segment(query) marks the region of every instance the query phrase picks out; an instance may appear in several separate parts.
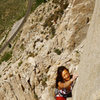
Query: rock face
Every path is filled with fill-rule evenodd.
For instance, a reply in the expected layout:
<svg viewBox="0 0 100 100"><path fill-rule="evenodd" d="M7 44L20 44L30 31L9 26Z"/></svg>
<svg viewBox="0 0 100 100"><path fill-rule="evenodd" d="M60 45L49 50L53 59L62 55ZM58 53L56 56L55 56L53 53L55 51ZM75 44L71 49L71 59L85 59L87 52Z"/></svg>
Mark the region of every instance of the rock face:
<svg viewBox="0 0 100 100"><path fill-rule="evenodd" d="M56 73L58 66L62 65L67 67L70 71L71 74L76 73L78 68L79 68L80 56L84 51L83 47L88 44L87 43L86 38L88 29L90 24L92 14L94 9L94 5L95 1L93 0L51 0L47 2L42 4L31 14L30 15L20 32L16 39L11 43L13 47L12 48L12 58L10 59L6 62L5 61L1 63L0 68L0 100L51 100L55 100L54 95L55 83ZM77 81L73 100L74 100L77 95L77 85L80 84L81 86L81 81ZM94 37L92 40L96 41ZM79 74L82 76L82 73Z"/></svg>
<svg viewBox="0 0 100 100"><path fill-rule="evenodd" d="M86 44L83 49L84 49L84 51L82 55L81 56L78 72L79 72L79 77L76 83L73 94L73 100L100 100L100 46L99 48L100 40L100 0L96 0L95 7L91 23L89 29L86 39Z"/></svg>

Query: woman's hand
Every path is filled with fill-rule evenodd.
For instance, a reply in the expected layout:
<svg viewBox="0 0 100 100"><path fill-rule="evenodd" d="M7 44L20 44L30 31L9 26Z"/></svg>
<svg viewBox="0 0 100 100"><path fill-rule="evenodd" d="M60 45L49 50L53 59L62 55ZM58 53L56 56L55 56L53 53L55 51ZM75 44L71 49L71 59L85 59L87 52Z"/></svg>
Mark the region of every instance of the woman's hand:
<svg viewBox="0 0 100 100"><path fill-rule="evenodd" d="M72 79L73 81L77 79L78 75L76 74L75 73L72 77Z"/></svg>

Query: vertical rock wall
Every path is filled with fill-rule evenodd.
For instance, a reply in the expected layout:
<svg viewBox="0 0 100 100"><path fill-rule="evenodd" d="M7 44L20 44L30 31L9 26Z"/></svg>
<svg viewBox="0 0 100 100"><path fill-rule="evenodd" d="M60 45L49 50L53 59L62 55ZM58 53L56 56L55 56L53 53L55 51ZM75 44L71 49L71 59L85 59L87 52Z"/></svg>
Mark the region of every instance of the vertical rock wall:
<svg viewBox="0 0 100 100"><path fill-rule="evenodd" d="M78 72L79 73L79 77L76 82L76 84L73 91L73 100L100 100L100 45L99 47L100 43L100 0L96 0L94 12L93 14L91 23L89 29L86 40L86 43L84 47L84 51L82 55L81 56Z"/></svg>
<svg viewBox="0 0 100 100"><path fill-rule="evenodd" d="M55 100L54 95L55 84L56 72L58 66L63 65L69 68L70 72L72 73L78 69L80 60L80 55L84 52L83 48L86 44L89 49L88 45L92 47L93 43L95 43L93 39L95 39L93 35L93 38L91 43L91 37L92 35L88 34L90 38L90 40L86 42L85 39L87 35L88 28L90 24L94 8L94 0L50 0L49 2L41 4L29 17L24 25L22 29L19 33L20 35L10 44L14 44L14 46L12 52L12 58L6 62L4 60L0 66L0 100ZM88 81L89 79L85 81L84 81L82 77L81 80L78 80L75 87L76 87L74 91L73 97L77 100L78 94L81 96L82 95L77 92L84 93L86 92L82 91L79 87L77 91L78 86L82 87L81 85L85 84L84 82ZM84 72L82 73L81 71L85 70L94 75L91 68L88 71L88 65L84 67L83 68L83 64L81 68L81 65L79 70L80 77L87 75L86 76L86 78L90 77ZM81 61L88 62L87 64L94 61L91 60L91 59L91 55L89 61L87 61L88 54L85 56L85 60L81 58ZM93 83L90 82L87 84L92 87ZM91 80L95 77L96 76L91 76ZM85 55L90 50L86 50L86 51ZM96 63L96 56L95 59L92 58ZM79 99L81 98L80 96L78 100L81 100L85 98ZM91 90L84 95L86 96ZM97 34L95 37L97 37L98 38ZM92 63L93 67L94 69L94 66ZM99 46L99 42L98 45L96 46ZM94 28L94 26L91 27ZM82 96L84 96L83 93ZM88 97L87 100L89 100Z"/></svg>

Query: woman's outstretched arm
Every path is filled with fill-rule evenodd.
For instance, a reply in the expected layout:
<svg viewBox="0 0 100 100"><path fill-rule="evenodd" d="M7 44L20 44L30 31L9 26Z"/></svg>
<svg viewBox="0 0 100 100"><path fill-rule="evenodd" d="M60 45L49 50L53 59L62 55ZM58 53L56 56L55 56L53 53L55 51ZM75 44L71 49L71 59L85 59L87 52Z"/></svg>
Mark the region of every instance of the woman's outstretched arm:
<svg viewBox="0 0 100 100"><path fill-rule="evenodd" d="M71 84L78 76L79 75L73 75L73 77L68 81L63 82L65 83L61 82L58 82L59 89L60 88L68 88Z"/></svg>
<svg viewBox="0 0 100 100"><path fill-rule="evenodd" d="M73 79L69 79L71 80L64 82L66 83L58 82L59 89L60 88L67 88L73 81Z"/></svg>

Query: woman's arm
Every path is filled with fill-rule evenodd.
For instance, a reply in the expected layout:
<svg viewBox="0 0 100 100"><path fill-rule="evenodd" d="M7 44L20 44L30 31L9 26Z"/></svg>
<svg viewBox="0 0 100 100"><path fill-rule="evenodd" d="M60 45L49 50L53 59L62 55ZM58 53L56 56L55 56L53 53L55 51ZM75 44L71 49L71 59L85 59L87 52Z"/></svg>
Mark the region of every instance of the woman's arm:
<svg viewBox="0 0 100 100"><path fill-rule="evenodd" d="M65 83L59 82L58 83L59 88L67 88L73 81L73 79L68 80L70 81L65 81Z"/></svg>
<svg viewBox="0 0 100 100"><path fill-rule="evenodd" d="M79 75L73 75L73 77L68 81L63 82L65 83L59 82L58 83L59 88L68 88L71 84L78 76Z"/></svg>

